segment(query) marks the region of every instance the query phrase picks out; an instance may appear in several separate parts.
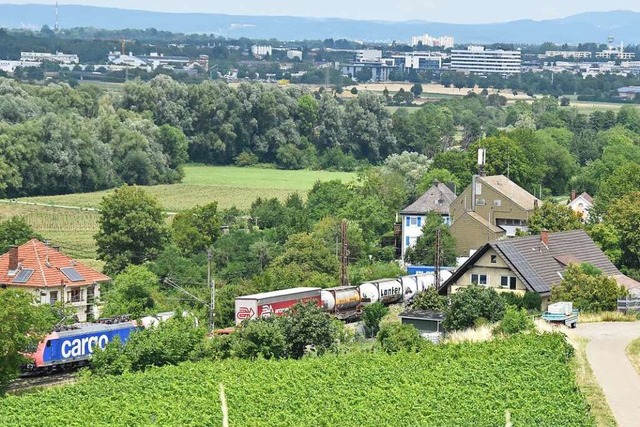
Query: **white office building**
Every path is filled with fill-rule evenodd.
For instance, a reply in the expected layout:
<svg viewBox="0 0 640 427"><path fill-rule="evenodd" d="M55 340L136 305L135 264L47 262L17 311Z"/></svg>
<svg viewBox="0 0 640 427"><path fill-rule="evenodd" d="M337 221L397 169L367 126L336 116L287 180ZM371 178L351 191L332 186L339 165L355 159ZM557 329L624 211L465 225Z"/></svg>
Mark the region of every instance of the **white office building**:
<svg viewBox="0 0 640 427"><path fill-rule="evenodd" d="M287 50L286 55L289 60L300 59L298 60L302 61L303 52L300 50Z"/></svg>
<svg viewBox="0 0 640 427"><path fill-rule="evenodd" d="M412 37L411 46L419 46L419 45L431 47L443 47L441 48L449 49L454 47L454 37L450 36L446 36L434 37L428 34L424 34L424 35Z"/></svg>
<svg viewBox="0 0 640 427"><path fill-rule="evenodd" d="M488 50L481 46L470 46L465 50L453 50L451 53L451 70L469 73L485 74L494 73L498 73L504 75L516 74L521 73L522 60L521 59L521 52L518 50L509 51L501 50Z"/></svg>
<svg viewBox="0 0 640 427"><path fill-rule="evenodd" d="M267 56L272 56L272 48L271 46L261 45L253 45L251 48L251 52L253 56L257 58Z"/></svg>
<svg viewBox="0 0 640 427"><path fill-rule="evenodd" d="M66 54L62 52L56 52L55 54L43 52L21 52L21 61L34 62L40 62L47 61L59 63L64 64L79 64L80 61L78 55L74 54Z"/></svg>
<svg viewBox="0 0 640 427"><path fill-rule="evenodd" d="M539 55L539 58L548 58L561 57L565 59L573 58L576 59L587 59L592 57L592 53L589 51L546 51L544 55Z"/></svg>

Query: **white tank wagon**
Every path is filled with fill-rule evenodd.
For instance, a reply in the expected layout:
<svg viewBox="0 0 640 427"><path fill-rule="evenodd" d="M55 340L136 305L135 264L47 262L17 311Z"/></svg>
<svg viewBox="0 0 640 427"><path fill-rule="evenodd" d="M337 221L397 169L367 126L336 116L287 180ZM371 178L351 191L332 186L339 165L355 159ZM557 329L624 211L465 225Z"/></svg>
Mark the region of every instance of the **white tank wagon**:
<svg viewBox="0 0 640 427"><path fill-rule="evenodd" d="M362 306L360 293L357 287L351 286L346 286L340 287L329 288L321 290L321 297L323 310L335 315L339 319L343 320L359 316Z"/></svg>
<svg viewBox="0 0 640 427"><path fill-rule="evenodd" d="M401 276L399 280L402 286L402 291L403 297L402 299L405 304L409 303L420 291L418 285L416 276Z"/></svg>
<svg viewBox="0 0 640 427"><path fill-rule="evenodd" d="M385 279L364 283L359 286L361 300L364 305L380 302L384 304L392 304L404 301L403 300L403 288L399 277L392 279Z"/></svg>

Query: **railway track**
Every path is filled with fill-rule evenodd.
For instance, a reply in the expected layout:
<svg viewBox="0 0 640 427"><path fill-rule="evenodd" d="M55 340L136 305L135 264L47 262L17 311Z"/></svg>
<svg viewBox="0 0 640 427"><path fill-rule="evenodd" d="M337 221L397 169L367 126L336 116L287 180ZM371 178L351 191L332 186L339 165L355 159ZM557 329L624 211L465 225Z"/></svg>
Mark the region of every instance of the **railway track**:
<svg viewBox="0 0 640 427"><path fill-rule="evenodd" d="M20 378L12 382L9 386L7 391L11 394L20 394L35 388L42 388L61 385L74 383L76 380L75 374L67 372L58 374L27 377Z"/></svg>

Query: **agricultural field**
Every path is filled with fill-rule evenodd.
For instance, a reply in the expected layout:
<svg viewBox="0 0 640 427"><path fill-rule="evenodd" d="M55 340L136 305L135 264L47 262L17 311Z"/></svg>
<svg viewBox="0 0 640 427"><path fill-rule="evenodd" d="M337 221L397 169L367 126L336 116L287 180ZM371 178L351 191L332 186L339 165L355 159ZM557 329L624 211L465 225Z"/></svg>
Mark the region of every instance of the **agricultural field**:
<svg viewBox="0 0 640 427"><path fill-rule="evenodd" d="M101 262L95 261L96 255L96 249L93 235L97 232L98 212L43 207L10 203L0 203L0 222L15 216L22 217L39 233L52 244L61 246L64 252L90 266L100 270L103 266Z"/></svg>
<svg viewBox="0 0 640 427"><path fill-rule="evenodd" d="M185 178L178 184L145 187L146 191L158 197L166 211L175 212L211 202L217 201L220 209L235 207L246 210L257 197L269 198L276 197L283 200L291 193L298 192L304 197L316 181L341 180L348 183L356 178L354 173L301 170L297 171L255 168L221 167L197 165L187 165L185 169ZM94 208L98 206L102 198L112 190L89 193L25 198L19 200L50 205Z"/></svg>
<svg viewBox="0 0 640 427"><path fill-rule="evenodd" d="M145 187L146 191L158 197L161 203L168 212L174 212L215 201L221 209L235 206L241 209L248 209L253 201L258 197L276 197L284 200L290 193L299 192L304 198L317 180L324 181L336 179L349 182L355 179L355 174L319 171L289 171L270 169L203 166L199 165L190 165L185 168L185 179L179 184ZM79 260L95 268L101 269L103 264L96 260L96 247L93 237L97 232L99 213L93 210L110 190L100 192L25 198L19 199L17 203L6 200L0 201L0 221L16 216L21 216L38 232L53 244L60 245L65 252ZM37 203L37 205L21 203Z"/></svg>
<svg viewBox="0 0 640 427"><path fill-rule="evenodd" d="M33 426L63 425L68 426L154 425L161 426L213 426L222 424L219 384L224 384L229 411L229 425L258 427L313 426L367 427L380 426L433 427L460 426L489 427L505 425L505 412L509 411L514 426L543 426L586 427L595 426L582 393L577 392L575 380L567 359L568 348L564 336L557 334L524 335L477 344L433 346L418 354L357 353L299 360L267 361L230 360L219 362L186 363L180 366L151 369L145 373L95 379L19 397L10 396L0 401L0 426L28 425Z"/></svg>

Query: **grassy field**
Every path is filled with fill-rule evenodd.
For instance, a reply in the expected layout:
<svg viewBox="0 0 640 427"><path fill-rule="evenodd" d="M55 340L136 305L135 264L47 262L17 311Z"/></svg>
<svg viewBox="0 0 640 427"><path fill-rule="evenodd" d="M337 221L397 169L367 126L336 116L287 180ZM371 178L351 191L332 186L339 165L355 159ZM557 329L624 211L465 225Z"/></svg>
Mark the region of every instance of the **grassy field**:
<svg viewBox="0 0 640 427"><path fill-rule="evenodd" d="M300 192L303 198L316 181L324 181L337 179L347 183L355 178L355 174L318 171L288 171L252 168L217 167L193 165L185 168L185 180L180 184L145 187L145 190L157 197L168 212L175 212L195 206L217 201L221 209L233 206L246 210L257 197L276 197L284 200L292 192ZM102 264L96 261L96 249L93 237L97 231L99 213L95 211L54 207L59 206L94 208L98 206L103 196L111 191L54 196L25 198L19 202L30 202L48 205L39 206L11 203L7 200L0 204L0 221L16 216L24 217L30 225L52 243L60 246L65 253L94 267L100 269Z"/></svg>
<svg viewBox="0 0 640 427"><path fill-rule="evenodd" d="M167 212L175 212L215 201L222 210L233 206L246 210L257 197L269 198L276 197L283 200L291 193L298 192L304 197L316 181L341 180L347 183L355 179L355 174L349 173L304 170L298 171L252 168L223 167L192 165L185 167L185 177L181 184L163 185L145 187L145 190L157 197ZM34 197L19 200L53 205L85 207L97 207L104 196L113 190L57 196Z"/></svg>
<svg viewBox="0 0 640 427"><path fill-rule="evenodd" d="M640 373L640 338L633 340L627 348L627 354L631 362L635 368L639 375Z"/></svg>

